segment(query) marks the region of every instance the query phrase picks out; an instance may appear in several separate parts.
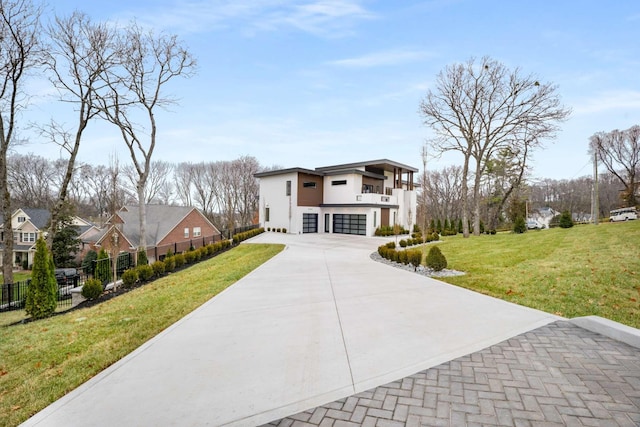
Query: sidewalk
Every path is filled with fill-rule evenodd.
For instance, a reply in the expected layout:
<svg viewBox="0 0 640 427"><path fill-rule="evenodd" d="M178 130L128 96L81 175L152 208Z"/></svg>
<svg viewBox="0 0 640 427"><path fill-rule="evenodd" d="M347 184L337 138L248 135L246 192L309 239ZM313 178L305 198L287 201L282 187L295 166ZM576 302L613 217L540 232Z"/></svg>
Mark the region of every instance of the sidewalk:
<svg viewBox="0 0 640 427"><path fill-rule="evenodd" d="M24 425L68 426L157 425L258 425L362 392L483 349L558 320L549 314L511 304L372 261L369 256L383 240L334 235L289 235L265 233L251 242L282 242L288 245L286 250L195 311L160 334L123 359L30 419Z"/></svg>

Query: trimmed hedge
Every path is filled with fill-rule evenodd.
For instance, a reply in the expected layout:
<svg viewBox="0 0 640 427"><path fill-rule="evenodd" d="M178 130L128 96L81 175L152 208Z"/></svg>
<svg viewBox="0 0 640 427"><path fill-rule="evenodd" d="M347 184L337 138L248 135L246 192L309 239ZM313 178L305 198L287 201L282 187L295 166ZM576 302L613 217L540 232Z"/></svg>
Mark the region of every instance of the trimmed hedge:
<svg viewBox="0 0 640 427"><path fill-rule="evenodd" d="M126 270L122 273L122 279L123 285L126 289L131 287L137 282L138 278L138 274L135 268L131 268Z"/></svg>
<svg viewBox="0 0 640 427"><path fill-rule="evenodd" d="M266 230L262 227L259 228L250 230L240 233L235 234L232 238L233 244L237 244L243 241L253 237L260 234L264 232ZM282 229L282 232L286 233L286 229ZM277 230L280 231L280 229Z"/></svg>

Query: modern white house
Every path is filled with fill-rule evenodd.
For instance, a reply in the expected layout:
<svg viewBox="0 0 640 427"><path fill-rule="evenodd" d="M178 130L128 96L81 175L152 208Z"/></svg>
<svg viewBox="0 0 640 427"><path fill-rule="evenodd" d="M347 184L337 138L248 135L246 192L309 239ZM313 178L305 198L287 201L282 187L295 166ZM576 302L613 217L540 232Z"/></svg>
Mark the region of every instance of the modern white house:
<svg viewBox="0 0 640 427"><path fill-rule="evenodd" d="M264 228L279 229L286 229L288 233L334 233L373 236L377 227L397 224L409 229L416 223L416 209L417 199L413 181L414 173L419 172L416 168L386 159L308 169L296 168L268 171L255 174L260 183L259 198L259 222Z"/></svg>

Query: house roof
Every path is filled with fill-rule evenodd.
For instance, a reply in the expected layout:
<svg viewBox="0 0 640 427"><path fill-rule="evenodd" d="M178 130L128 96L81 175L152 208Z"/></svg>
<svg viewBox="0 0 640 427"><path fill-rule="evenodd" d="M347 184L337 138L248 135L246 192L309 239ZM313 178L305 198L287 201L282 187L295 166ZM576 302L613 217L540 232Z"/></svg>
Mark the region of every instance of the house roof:
<svg viewBox="0 0 640 427"><path fill-rule="evenodd" d="M188 214L195 210L199 212L195 207L174 206L164 205L146 205L146 241L147 245L156 245L165 238L167 234L173 230ZM122 220L122 225L118 224L118 228L132 245L137 245L140 240L139 213L139 206L125 206L115 214ZM96 236L96 241L101 241L110 228L104 228L100 234ZM113 224L113 217L108 221ZM206 221L210 221L203 216ZM211 224L214 229L216 228Z"/></svg>
<svg viewBox="0 0 640 427"><path fill-rule="evenodd" d="M20 211L24 212L30 222L36 227L40 230L42 230L46 228L49 222L51 216L49 211L45 209L33 208L22 208L15 210L12 216L16 215ZM4 217L0 213L0 227L4 221Z"/></svg>
<svg viewBox="0 0 640 427"><path fill-rule="evenodd" d="M316 168L316 171L326 172L330 172L365 167L369 166L384 170L384 171L393 172L395 168L400 168L407 171L414 172L418 172L418 169L408 165L386 159L381 159L377 160L374 160L352 163L337 165L321 167Z"/></svg>
<svg viewBox="0 0 640 427"><path fill-rule="evenodd" d="M297 167L293 167L295 168L291 168L261 172L254 174L255 177L260 178L264 177L282 175L292 173L303 173L320 176L324 176L324 174L313 170Z"/></svg>
<svg viewBox="0 0 640 427"><path fill-rule="evenodd" d="M258 178L281 175L291 173L296 173L300 172L320 176L325 176L335 174L347 174L356 173L376 178L380 178L384 176L371 172L362 170L357 168L370 167L379 170L391 172L398 168L402 169L409 172L418 172L418 169L404 164L386 159L374 160L361 162L322 167L311 170L298 167L257 173L253 175Z"/></svg>

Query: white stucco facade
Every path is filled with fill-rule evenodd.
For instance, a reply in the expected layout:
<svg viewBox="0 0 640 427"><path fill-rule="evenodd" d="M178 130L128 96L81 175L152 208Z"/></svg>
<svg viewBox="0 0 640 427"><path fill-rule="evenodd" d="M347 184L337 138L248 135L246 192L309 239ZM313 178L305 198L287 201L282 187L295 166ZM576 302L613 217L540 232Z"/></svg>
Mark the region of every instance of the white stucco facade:
<svg viewBox="0 0 640 427"><path fill-rule="evenodd" d="M415 223L417 198L413 185L413 174L418 169L387 160L378 160L365 162L319 168L312 170L296 168L273 171L256 174L260 181L259 204L260 208L259 219L261 226L271 230L286 229L288 233L320 233L324 232L373 236L377 227L398 224L410 230Z"/></svg>

